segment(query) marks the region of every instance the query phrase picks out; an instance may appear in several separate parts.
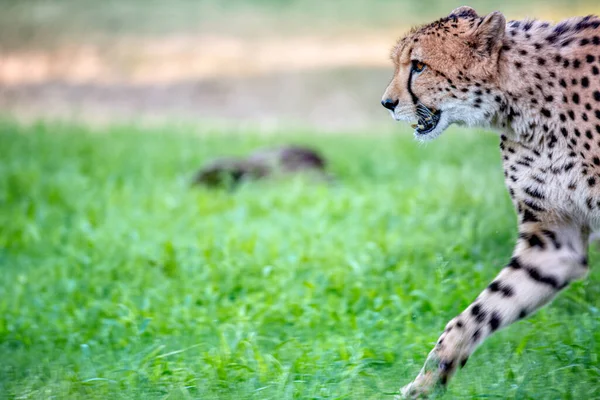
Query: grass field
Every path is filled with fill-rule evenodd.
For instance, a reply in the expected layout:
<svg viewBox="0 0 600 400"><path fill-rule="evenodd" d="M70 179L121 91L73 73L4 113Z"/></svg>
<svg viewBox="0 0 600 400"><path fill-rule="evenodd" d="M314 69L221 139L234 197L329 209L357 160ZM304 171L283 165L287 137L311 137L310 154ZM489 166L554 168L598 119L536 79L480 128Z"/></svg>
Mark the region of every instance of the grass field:
<svg viewBox="0 0 600 400"><path fill-rule="evenodd" d="M123 127L96 129L57 124L20 125L4 120L0 130L0 396L24 399L123 399L385 399L414 376L447 320L467 306L508 260L515 237L515 218L504 186L496 137L491 134L449 132L433 144L418 145L406 131L393 135L326 135L301 131L280 136L253 132L206 131L194 134L181 127L147 129ZM590 280L572 285L548 308L492 337L450 385L446 398L550 399L600 399L600 270L593 267ZM189 188L189 182L196 168L214 155L244 153L258 146L289 141L314 145L328 157L339 182L330 188L298 180L247 185L234 192ZM593 252L590 265L597 267L599 257Z"/></svg>

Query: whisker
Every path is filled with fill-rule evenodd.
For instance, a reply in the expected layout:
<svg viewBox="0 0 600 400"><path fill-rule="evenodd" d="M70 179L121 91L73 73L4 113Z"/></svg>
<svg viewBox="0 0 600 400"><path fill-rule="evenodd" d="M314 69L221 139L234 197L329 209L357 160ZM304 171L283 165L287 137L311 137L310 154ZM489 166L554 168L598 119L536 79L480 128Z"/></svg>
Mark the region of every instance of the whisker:
<svg viewBox="0 0 600 400"><path fill-rule="evenodd" d="M416 112L419 116L420 115L427 117L433 117L434 115L434 113L427 107L421 103L419 103L418 105L417 103Z"/></svg>

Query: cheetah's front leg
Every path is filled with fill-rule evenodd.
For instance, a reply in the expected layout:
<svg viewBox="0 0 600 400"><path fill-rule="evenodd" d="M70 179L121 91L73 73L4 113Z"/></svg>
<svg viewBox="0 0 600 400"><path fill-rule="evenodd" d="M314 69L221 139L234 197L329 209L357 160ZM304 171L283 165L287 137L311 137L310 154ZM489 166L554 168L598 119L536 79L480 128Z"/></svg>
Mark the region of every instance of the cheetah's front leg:
<svg viewBox="0 0 600 400"><path fill-rule="evenodd" d="M424 397L437 387L443 387L458 368L464 366L472 353L481 342L495 331L531 314L551 300L557 292L569 284L572 280L584 277L587 272L587 233L578 227L570 224L544 224L537 222L521 223L519 239L511 260L508 265L465 311L449 322L434 348L430 353L421 371L414 381L401 390L403 398L417 398Z"/></svg>

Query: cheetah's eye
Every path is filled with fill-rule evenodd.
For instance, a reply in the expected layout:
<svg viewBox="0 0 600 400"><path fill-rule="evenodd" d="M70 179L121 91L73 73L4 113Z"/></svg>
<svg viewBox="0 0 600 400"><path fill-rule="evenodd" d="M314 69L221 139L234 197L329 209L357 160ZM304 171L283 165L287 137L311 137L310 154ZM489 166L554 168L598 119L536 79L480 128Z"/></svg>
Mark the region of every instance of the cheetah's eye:
<svg viewBox="0 0 600 400"><path fill-rule="evenodd" d="M414 72L422 72L426 67L426 66L423 62L416 60L412 60L412 68Z"/></svg>

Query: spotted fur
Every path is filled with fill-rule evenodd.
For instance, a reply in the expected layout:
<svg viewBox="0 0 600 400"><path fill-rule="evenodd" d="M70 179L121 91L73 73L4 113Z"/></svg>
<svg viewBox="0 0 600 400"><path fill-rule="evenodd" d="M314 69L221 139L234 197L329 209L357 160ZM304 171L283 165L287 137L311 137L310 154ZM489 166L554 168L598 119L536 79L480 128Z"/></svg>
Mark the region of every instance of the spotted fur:
<svg viewBox="0 0 600 400"><path fill-rule="evenodd" d="M437 387L444 386L457 369L463 367L475 348L494 332L534 313L574 280L584 278L588 271L587 250L589 233L600 230L600 18L593 16L571 18L556 24L536 20L508 21L498 11L482 17L469 7L460 7L445 18L413 30L398 42L392 53L395 69L394 77L384 95L383 103L397 120L416 120L418 103L439 113L439 120L434 129L426 133L415 132L419 141L436 138L451 124L490 127L501 132L500 141L506 185L518 215L519 236L512 256L500 273L466 310L449 322L416 379L402 389L403 396L410 398L425 396Z"/></svg>

